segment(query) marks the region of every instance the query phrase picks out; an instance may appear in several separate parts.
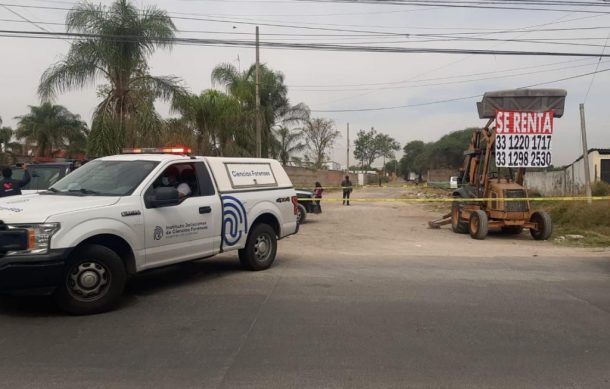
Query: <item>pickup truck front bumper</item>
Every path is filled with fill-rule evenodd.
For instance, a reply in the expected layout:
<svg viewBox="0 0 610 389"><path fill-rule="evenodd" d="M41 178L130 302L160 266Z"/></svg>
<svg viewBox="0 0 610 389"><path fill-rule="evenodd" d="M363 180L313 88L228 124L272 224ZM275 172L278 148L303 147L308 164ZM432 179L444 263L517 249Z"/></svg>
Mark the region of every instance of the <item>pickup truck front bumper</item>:
<svg viewBox="0 0 610 389"><path fill-rule="evenodd" d="M13 255L0 258L0 293L17 293L26 292L47 293L51 292L61 283L67 258L69 253L69 249L59 249L57 250L50 250L48 254L40 255Z"/></svg>

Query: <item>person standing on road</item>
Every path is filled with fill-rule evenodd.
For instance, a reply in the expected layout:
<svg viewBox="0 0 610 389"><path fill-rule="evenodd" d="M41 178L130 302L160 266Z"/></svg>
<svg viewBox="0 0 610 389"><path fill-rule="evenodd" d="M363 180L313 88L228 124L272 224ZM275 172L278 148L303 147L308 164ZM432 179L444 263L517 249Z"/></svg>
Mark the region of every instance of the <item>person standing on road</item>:
<svg viewBox="0 0 610 389"><path fill-rule="evenodd" d="M316 207L316 213L321 213L321 200L323 192L323 189L319 181L318 183L318 180L315 184L314 195Z"/></svg>
<svg viewBox="0 0 610 389"><path fill-rule="evenodd" d="M342 181L341 185L343 192L343 205L345 205L349 206L350 204L350 195L353 189L352 187L352 183L349 178L349 175L345 175L345 180Z"/></svg>
<svg viewBox="0 0 610 389"><path fill-rule="evenodd" d="M12 179L12 169L8 166L2 167L2 180L0 180L0 197L4 197L18 195L22 195L21 188L25 186L30 182L31 178L27 168L27 164L23 164L24 173L23 178L19 180Z"/></svg>

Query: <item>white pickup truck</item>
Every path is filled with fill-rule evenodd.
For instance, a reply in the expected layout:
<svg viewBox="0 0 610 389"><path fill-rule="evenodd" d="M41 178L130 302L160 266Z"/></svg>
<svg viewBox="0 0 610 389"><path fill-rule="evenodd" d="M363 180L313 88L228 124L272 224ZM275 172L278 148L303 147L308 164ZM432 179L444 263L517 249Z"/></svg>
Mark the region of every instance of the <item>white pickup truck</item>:
<svg viewBox="0 0 610 389"><path fill-rule="evenodd" d="M74 314L93 314L111 309L119 300L128 277L145 270L181 262L205 258L230 250L238 250L240 260L245 269L264 270L271 266L276 256L277 240L298 232L296 193L289 178L279 163L272 159L193 157L183 154L181 149L167 150L178 154L162 153L158 150L133 149L122 155L101 158L90 162L65 177L43 193L5 198L0 200L0 292L52 293L61 309Z"/></svg>

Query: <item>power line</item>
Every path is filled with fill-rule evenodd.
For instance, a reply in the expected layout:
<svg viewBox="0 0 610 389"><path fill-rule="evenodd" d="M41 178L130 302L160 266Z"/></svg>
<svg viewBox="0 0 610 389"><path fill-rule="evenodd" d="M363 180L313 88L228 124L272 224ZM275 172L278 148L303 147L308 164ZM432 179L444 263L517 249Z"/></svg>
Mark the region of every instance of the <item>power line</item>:
<svg viewBox="0 0 610 389"><path fill-rule="evenodd" d="M397 106L384 107L368 108L347 109L337 110L321 110L311 109L311 112L326 113L364 112L399 109L406 108L418 107L443 103L461 101L481 97L484 95L480 94L478 95L468 96L449 99L439 100L422 103ZM606 69L600 70L595 72L591 72L546 82L539 83L521 87L517 89L522 89L551 84L558 82L584 77L591 75L610 71L610 67Z"/></svg>
<svg viewBox="0 0 610 389"><path fill-rule="evenodd" d="M415 35L400 32L378 31L371 30L349 29L322 27L316 27L304 25L300 25L279 23L264 23L259 20L253 20L234 18L230 19L219 17L197 17L196 14L187 14L188 16L172 16L172 18L177 20L200 21L219 23L255 25L282 28L312 30L342 32L348 32L366 34L374 34L396 36ZM0 5L5 5L13 7L53 10L71 11L72 8L49 6L40 6L4 3L0 3ZM610 13L610 12L595 12L596 15L572 19L560 22L561 23L577 20L602 16ZM526 28L495 31L486 33L486 34L509 33L513 33L519 30L525 30ZM168 11L168 15L186 15L182 13ZM320 24L328 26L344 26L346 25L328 24ZM477 33L454 33L455 35L460 34L467 34L471 35ZM322 0L302 0L305 1L318 2ZM548 23L541 25L555 24L556 22ZM315 25L315 23L300 23L305 24ZM408 28L406 27L390 27L393 28ZM610 28L608 26L599 28ZM526 30L530 32L536 30ZM366 28L368 26L361 26Z"/></svg>
<svg viewBox="0 0 610 389"><path fill-rule="evenodd" d="M429 102L396 106L385 107L371 108L347 109L341 110L321 110L311 109L310 112L327 113L357 112L367 112L374 111L391 110L396 109L418 107L437 104L467 100L484 96L480 94L479 95L475 95L463 97L449 99L439 100Z"/></svg>
<svg viewBox="0 0 610 389"><path fill-rule="evenodd" d="M1 6L8 11L13 14L22 19L26 22L33 25L41 30L46 32L50 32L49 30L30 20L24 16L17 12L13 10L6 5L1 4Z"/></svg>
<svg viewBox="0 0 610 389"><path fill-rule="evenodd" d="M268 36L291 36L290 41L301 40L312 40L312 38L320 37L320 40L328 41L330 38L339 40L350 41L355 44L406 44L436 42L446 42L465 41L472 42L483 41L506 42L558 45L581 47L604 47L600 44L593 44L566 42L561 41L596 40L603 40L603 37L595 38L543 38L521 39L502 39L475 37L452 37L451 34L407 34L413 36L435 38L433 39L416 39L396 41L354 41L354 39L368 39L371 37L383 38L385 36L376 34L366 35L358 35L350 34L342 35L330 34L326 35L312 34L308 38L304 38L305 35L295 34L265 34ZM241 32L234 32L190 30L184 30L178 29L177 32L182 33L197 33L237 35L251 35L251 33ZM50 25L58 25L65 26L65 23L51 22L33 22L29 20L0 19L2 21L24 23L30 23ZM278 38L270 38L274 41L281 41L286 39ZM50 32L49 30L38 27L45 31ZM462 33L456 33L456 35L462 35ZM386 35L385 38L391 38ZM326 43L334 43L332 42L323 42ZM301 38L294 38L296 36Z"/></svg>
<svg viewBox="0 0 610 389"><path fill-rule="evenodd" d="M590 91L595 79L595 72L592 77L589 85L587 89L583 103L586 102L587 99ZM603 55L607 47L608 39L610 39L610 31L609 33L604 44L604 46L602 50L602 53ZM596 69L597 70L598 69L601 62L601 57L600 57L597 64Z"/></svg>
<svg viewBox="0 0 610 389"><path fill-rule="evenodd" d="M593 53L577 52L534 51L467 49L441 48L414 48L379 46L360 46L329 44L311 43L266 42L260 42L261 46L278 49L312 50L346 52L396 53L409 54L458 54L491 55L532 56L553 56L576 57L600 57L600 54ZM99 38L127 42L137 41L140 37L124 35L107 35L66 32L47 32L12 30L0 30L5 37L10 35L40 37L38 36L54 37L60 39L67 38L76 39ZM255 46L255 42L247 40L212 39L188 38L177 38L157 39L156 42L169 42L177 44L207 45L249 47ZM601 57L610 57L610 54L602 54Z"/></svg>
<svg viewBox="0 0 610 389"><path fill-rule="evenodd" d="M481 29L472 29L472 32L455 32L439 34L421 33L398 33L389 36L384 32L359 34L316 34L294 33L261 33L260 36L303 37L315 37L334 38L338 37L357 38L384 37L391 38L397 35L404 37L406 36L429 37L440 37L461 36L465 35L464 39L476 39L467 35L480 35L483 30L486 35L507 34L521 31L526 32L567 32L591 30L609 30L610 26L592 26L588 27L552 28L548 29L532 29L525 27L523 29L511 30ZM240 35L252 35L248 32L222 31L182 29L175 30L181 33L202 33L217 34ZM35 21L36 24L49 25L66 26L65 22L51 22ZM0 19L0 21L20 23L33 23L28 20L6 19ZM606 37L592 38L566 38L563 40L581 40L585 39L592 40L604 40ZM408 27L415 30L425 28L423 27ZM549 40L559 40L562 38L554 38ZM543 40L547 38L536 38L539 40ZM451 29L449 28L437 28L440 29ZM460 28L450 28L454 30ZM427 28L430 29L438 29L436 28Z"/></svg>
<svg viewBox="0 0 610 389"><path fill-rule="evenodd" d="M425 72L410 78L409 80L420 78L420 76L434 72L445 68L463 61L472 55L467 55L455 61L452 61L442 66L434 68ZM565 15L552 21L530 26L524 28L531 29L549 25L563 23L567 21L563 19L568 15ZM374 92L367 92L358 95L329 102L329 103L333 103L339 101L343 101L366 95L378 92L372 91ZM516 36L519 37L530 33L529 31L525 31ZM596 15L594 16L590 16L579 18L580 19L588 19L600 16ZM492 49L500 46L506 42L504 42L493 46Z"/></svg>
<svg viewBox="0 0 610 389"><path fill-rule="evenodd" d="M488 9L493 10L506 10L529 11L558 12L591 13L610 13L610 12L589 9L567 8L542 8L518 6L504 6L500 4L508 4L508 2L496 3L489 5L484 5L487 3L477 2L468 3L464 2L448 2L444 1L424 2L423 1L411 2L392 0L383 1L367 0L358 1L356 0L292 0L299 2L337 3L392 5L405 5L425 7L446 8ZM597 4L598 7L608 6L606 4ZM520 2L514 4L526 4L526 2ZM582 4L575 4L574 6L580 7ZM549 3L539 4L542 5L548 5Z"/></svg>
<svg viewBox="0 0 610 389"><path fill-rule="evenodd" d="M532 71L521 73L505 75L506 76L494 76L474 79L466 80L461 80L437 83L430 83L417 85L397 86L374 88L352 89L296 89L305 92L347 92L387 90L398 90L415 88L439 86L460 84L483 81L500 78L501 79L526 76L534 74L546 73L553 71L561 71L569 69L586 67L596 65L592 63L590 64L578 65L549 70L548 69L536 71ZM605 61L602 63L608 63L609 61Z"/></svg>
<svg viewBox="0 0 610 389"><path fill-rule="evenodd" d="M372 86L393 85L417 82L435 81L466 77L471 77L484 75L497 74L521 70L553 66L562 64L586 61L591 60L588 58L582 58L584 59L579 59L555 62L547 64L536 65L493 71L467 74L433 78L414 80L404 80L387 82L377 83L346 84L335 84L313 85L288 85L289 87L294 88L319 87L357 87Z"/></svg>

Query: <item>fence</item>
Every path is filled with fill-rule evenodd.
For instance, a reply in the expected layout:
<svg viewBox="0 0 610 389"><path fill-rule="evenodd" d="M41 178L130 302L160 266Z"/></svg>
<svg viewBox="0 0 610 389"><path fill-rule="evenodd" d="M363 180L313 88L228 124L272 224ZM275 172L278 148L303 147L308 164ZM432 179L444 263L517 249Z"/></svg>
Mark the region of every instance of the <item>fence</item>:
<svg viewBox="0 0 610 389"><path fill-rule="evenodd" d="M319 181L323 187L339 187L347 173L343 171L333 170L318 170L306 168L286 166L285 169L293 184L297 188L313 188L316 181ZM378 181L377 175L369 174L363 175L364 180L363 184L368 184L377 183ZM350 181L355 185L359 184L358 174L350 173Z"/></svg>
<svg viewBox="0 0 610 389"><path fill-rule="evenodd" d="M541 171L528 171L525 175L525 186L536 191L545 196L566 196L584 194L585 190L585 175L584 160L580 156L575 162L560 169ZM590 149L588 153L589 161L590 179L591 183L598 181L610 182L610 149Z"/></svg>

